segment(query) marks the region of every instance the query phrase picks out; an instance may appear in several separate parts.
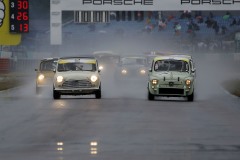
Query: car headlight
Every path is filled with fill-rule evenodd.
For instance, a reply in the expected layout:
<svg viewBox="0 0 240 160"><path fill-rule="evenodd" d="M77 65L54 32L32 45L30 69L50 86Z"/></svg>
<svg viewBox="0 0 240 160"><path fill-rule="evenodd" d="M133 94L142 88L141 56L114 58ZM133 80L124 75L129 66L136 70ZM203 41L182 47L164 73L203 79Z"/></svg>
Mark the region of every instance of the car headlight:
<svg viewBox="0 0 240 160"><path fill-rule="evenodd" d="M42 74L41 74L38 76L38 80L41 81L46 77Z"/></svg>
<svg viewBox="0 0 240 160"><path fill-rule="evenodd" d="M185 81L186 85L189 85L187 86L191 85L191 80L188 79Z"/></svg>
<svg viewBox="0 0 240 160"><path fill-rule="evenodd" d="M143 69L141 70L140 71L141 74L145 74L147 72Z"/></svg>
<svg viewBox="0 0 240 160"><path fill-rule="evenodd" d="M158 80L157 79L153 79L152 82L153 85L157 85L158 84Z"/></svg>
<svg viewBox="0 0 240 160"><path fill-rule="evenodd" d="M59 83L63 82L63 76L57 76L57 82Z"/></svg>
<svg viewBox="0 0 240 160"><path fill-rule="evenodd" d="M127 74L127 70L124 69L120 72L123 74Z"/></svg>
<svg viewBox="0 0 240 160"><path fill-rule="evenodd" d="M94 75L91 76L91 81L94 82L96 82L98 79L98 77Z"/></svg>
<svg viewBox="0 0 240 160"><path fill-rule="evenodd" d="M104 67L101 65L99 66L99 70L103 70Z"/></svg>

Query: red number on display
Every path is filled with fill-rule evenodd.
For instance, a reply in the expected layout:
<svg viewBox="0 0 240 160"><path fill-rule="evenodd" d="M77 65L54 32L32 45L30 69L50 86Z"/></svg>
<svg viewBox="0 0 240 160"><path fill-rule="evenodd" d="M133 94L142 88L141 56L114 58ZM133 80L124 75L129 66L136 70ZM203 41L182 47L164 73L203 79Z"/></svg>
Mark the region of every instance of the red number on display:
<svg viewBox="0 0 240 160"><path fill-rule="evenodd" d="M28 32L29 28L28 24L20 24L19 29L21 32Z"/></svg>
<svg viewBox="0 0 240 160"><path fill-rule="evenodd" d="M24 10L28 9L28 1L24 1L18 0L18 8L19 10L24 9L26 9Z"/></svg>
<svg viewBox="0 0 240 160"><path fill-rule="evenodd" d="M18 12L17 19L19 21L23 20L26 21L29 19L27 13L28 12Z"/></svg>

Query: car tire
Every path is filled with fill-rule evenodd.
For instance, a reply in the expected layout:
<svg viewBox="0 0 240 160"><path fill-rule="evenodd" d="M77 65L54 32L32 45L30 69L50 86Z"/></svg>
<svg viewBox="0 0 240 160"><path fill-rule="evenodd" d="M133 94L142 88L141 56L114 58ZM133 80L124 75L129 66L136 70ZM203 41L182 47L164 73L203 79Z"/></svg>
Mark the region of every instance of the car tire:
<svg viewBox="0 0 240 160"><path fill-rule="evenodd" d="M61 94L53 89L53 98L56 99L60 99L61 98Z"/></svg>
<svg viewBox="0 0 240 160"><path fill-rule="evenodd" d="M97 99L101 99L101 86L100 89L95 92L95 98Z"/></svg>
<svg viewBox="0 0 240 160"><path fill-rule="evenodd" d="M148 100L154 100L155 96L148 91Z"/></svg>
<svg viewBox="0 0 240 160"><path fill-rule="evenodd" d="M194 91L191 95L187 96L187 100L190 102L192 102L194 99Z"/></svg>

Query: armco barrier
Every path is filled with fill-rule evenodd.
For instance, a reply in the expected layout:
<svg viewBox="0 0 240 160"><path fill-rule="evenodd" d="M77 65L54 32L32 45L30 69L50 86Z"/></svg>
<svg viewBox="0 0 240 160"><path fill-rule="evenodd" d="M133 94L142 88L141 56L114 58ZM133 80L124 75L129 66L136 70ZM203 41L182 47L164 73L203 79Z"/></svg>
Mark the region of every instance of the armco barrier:
<svg viewBox="0 0 240 160"><path fill-rule="evenodd" d="M0 58L0 73L6 73L10 71L10 59L6 58Z"/></svg>
<svg viewBox="0 0 240 160"><path fill-rule="evenodd" d="M19 59L16 61L11 61L11 67L13 71L34 71L35 67L36 69L38 65L40 61L41 60L29 59Z"/></svg>

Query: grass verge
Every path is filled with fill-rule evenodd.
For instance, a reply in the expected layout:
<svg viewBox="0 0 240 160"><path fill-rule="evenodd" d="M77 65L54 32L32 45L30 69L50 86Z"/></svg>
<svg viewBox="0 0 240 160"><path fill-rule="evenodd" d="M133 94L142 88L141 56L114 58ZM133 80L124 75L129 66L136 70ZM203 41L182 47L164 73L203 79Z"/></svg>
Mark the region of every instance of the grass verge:
<svg viewBox="0 0 240 160"><path fill-rule="evenodd" d="M1 74L0 77L0 91L6 90L9 89L16 87L17 87L23 84L23 82L21 80L21 76L17 74L11 73L9 74Z"/></svg>
<svg viewBox="0 0 240 160"><path fill-rule="evenodd" d="M240 97L240 79L232 79L234 80L229 80L224 82L223 85L224 88L230 93L236 96Z"/></svg>

